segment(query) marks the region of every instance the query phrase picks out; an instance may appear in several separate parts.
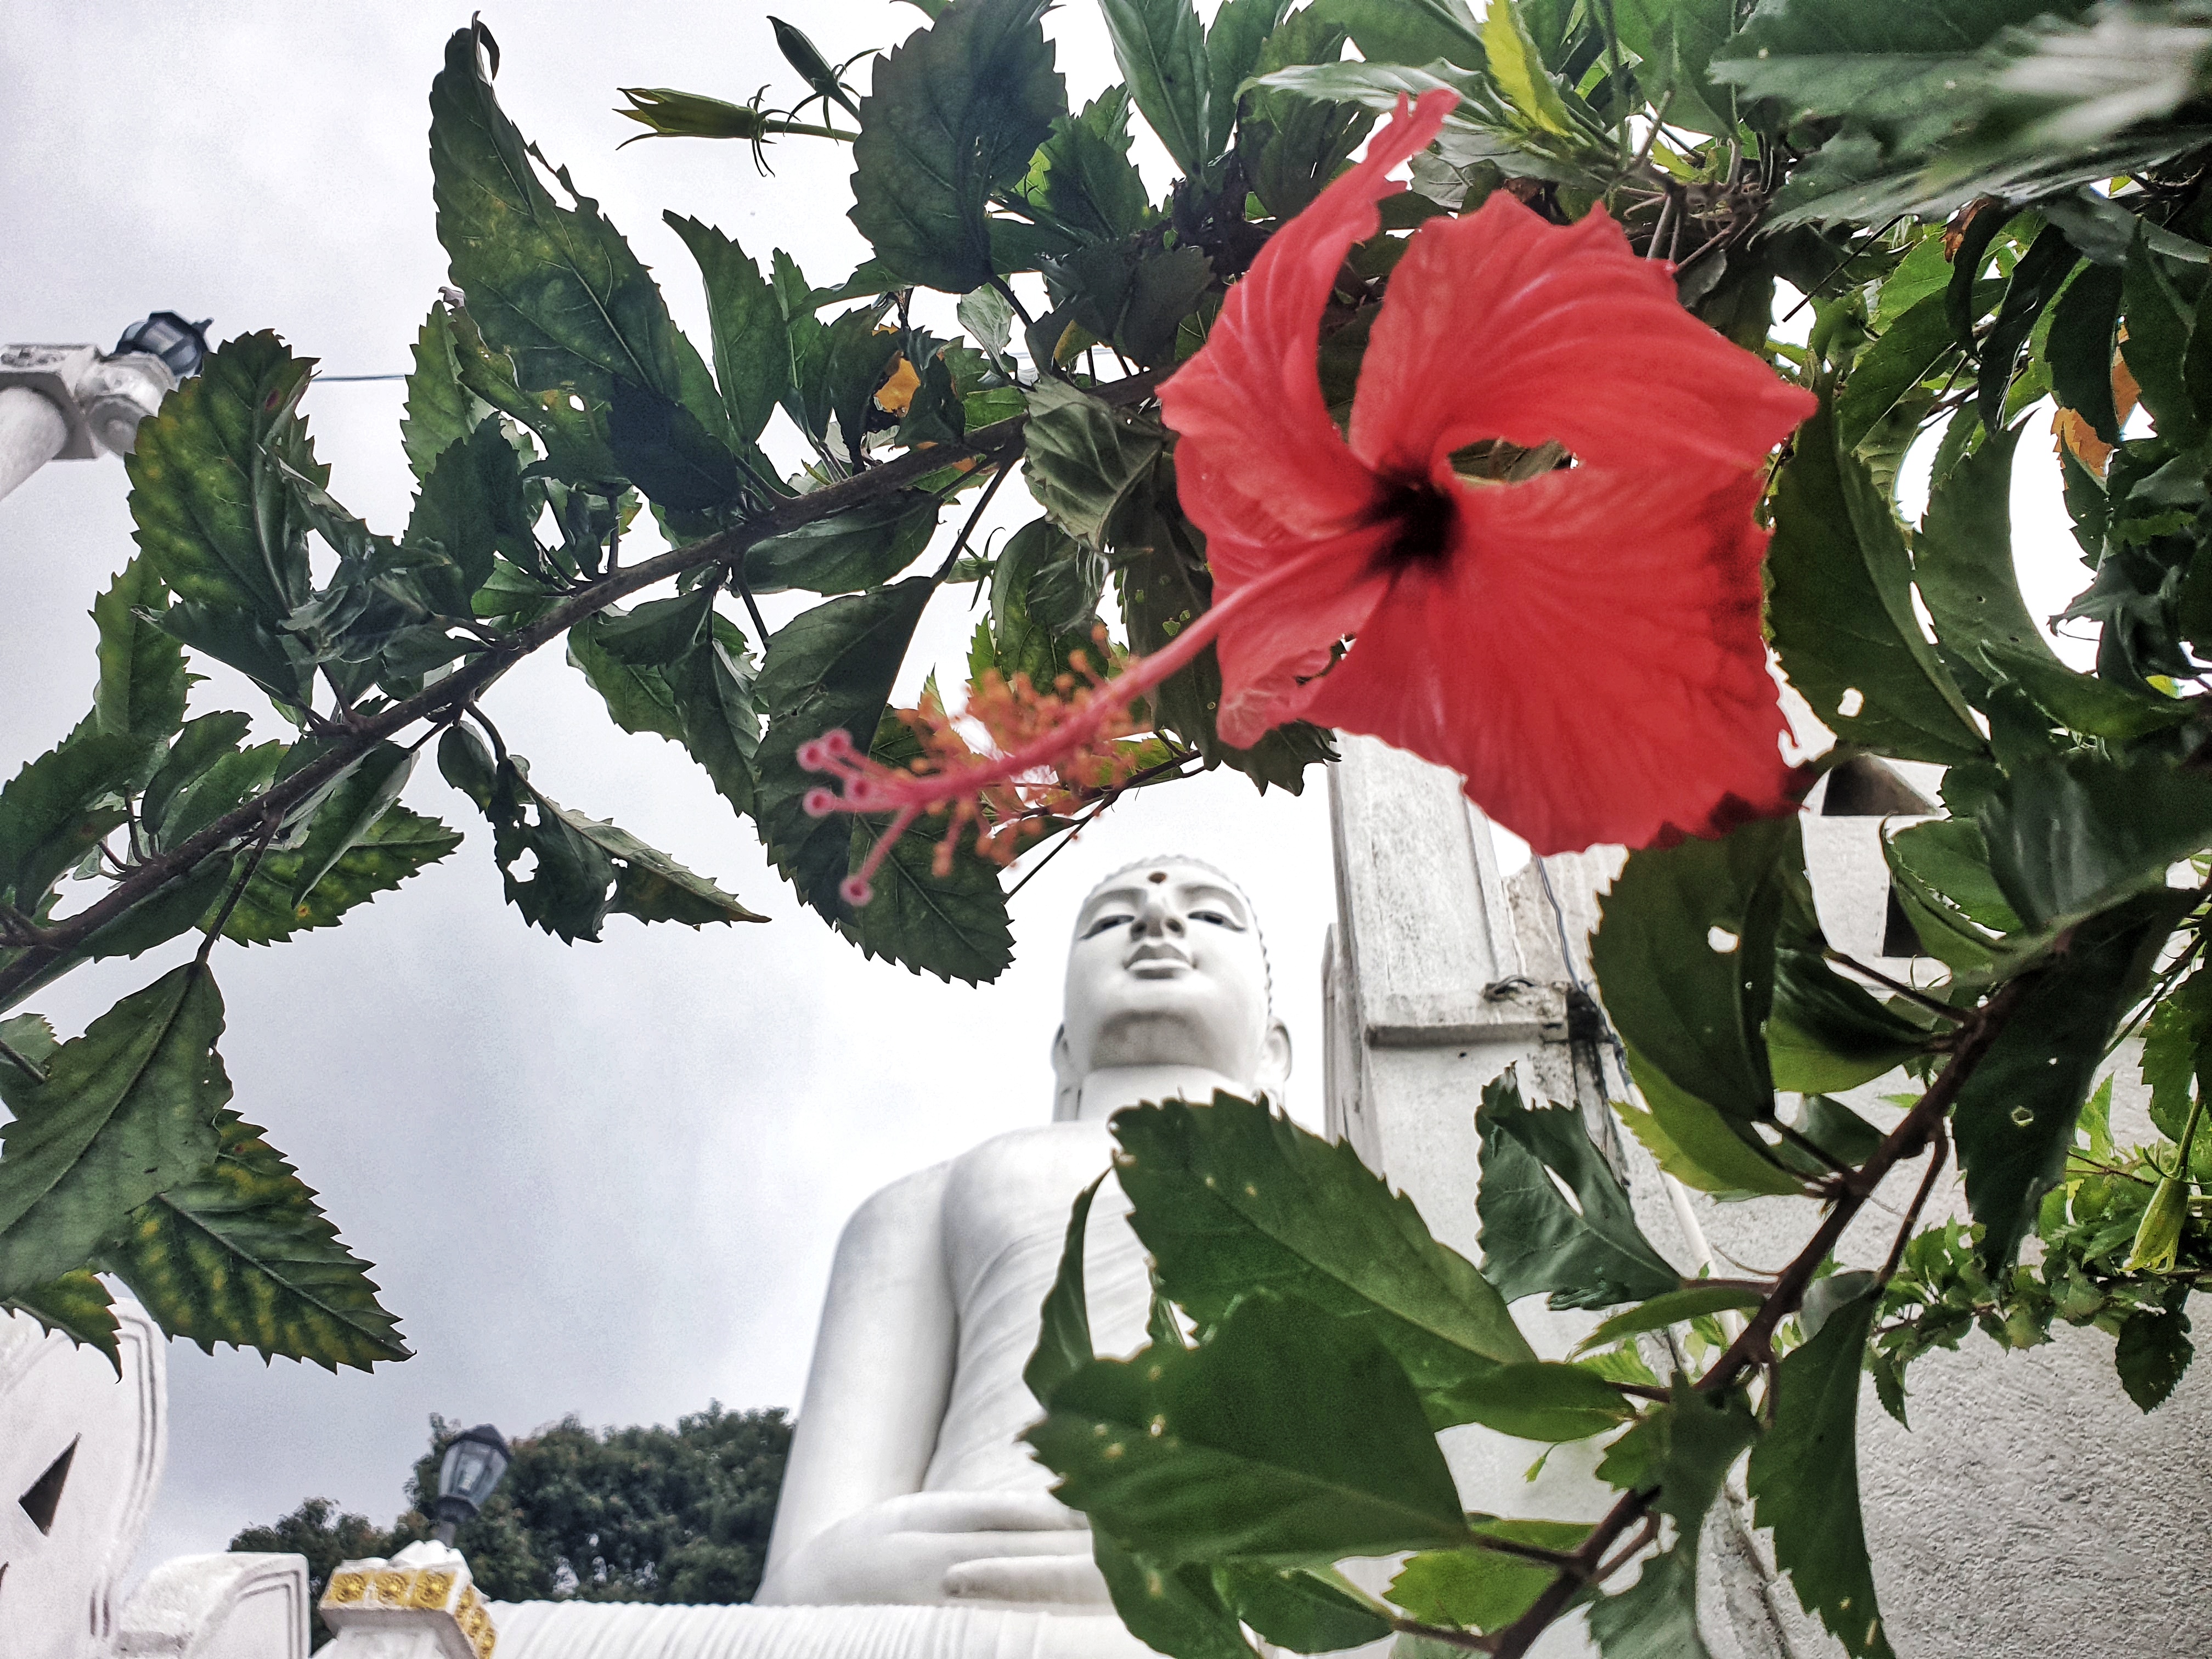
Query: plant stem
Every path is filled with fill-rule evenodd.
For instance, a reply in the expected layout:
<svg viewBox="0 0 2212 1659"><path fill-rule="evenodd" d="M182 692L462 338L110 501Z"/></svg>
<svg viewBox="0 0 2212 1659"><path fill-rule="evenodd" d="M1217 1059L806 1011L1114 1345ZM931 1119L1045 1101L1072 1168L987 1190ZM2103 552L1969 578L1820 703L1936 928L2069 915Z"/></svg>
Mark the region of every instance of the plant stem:
<svg viewBox="0 0 2212 1659"><path fill-rule="evenodd" d="M1020 452L1027 416L1018 416L981 428L957 444L940 444L867 470L858 477L781 502L741 526L629 567L595 582L416 696L364 719L335 739L327 751L166 853L148 858L97 902L46 927L20 930L26 950L0 970L0 1006L94 933L258 827L265 812L283 813L336 778L375 745L421 720L436 720L466 704L514 664L613 603L698 566L730 561L761 539L883 499L966 455L1008 463ZM1149 398L1172 368L1148 370L1089 393L1115 407Z"/></svg>
<svg viewBox="0 0 2212 1659"><path fill-rule="evenodd" d="M2019 1006L2033 975L2011 981L1965 1020L1949 1064L1837 1197L1832 1208L1808 1244L1778 1277L1771 1293L1730 1346L1694 1386L1700 1394L1723 1393L1767 1358L1776 1326L1800 1306L1806 1290L1878 1182L1899 1162L1929 1146L1965 1085ZM1658 1491L1626 1492L1574 1554L1581 1574L1562 1571L1522 1617L1495 1636L1494 1646L1481 1650L1500 1659L1521 1659L1594 1575L1614 1542L1644 1519Z"/></svg>

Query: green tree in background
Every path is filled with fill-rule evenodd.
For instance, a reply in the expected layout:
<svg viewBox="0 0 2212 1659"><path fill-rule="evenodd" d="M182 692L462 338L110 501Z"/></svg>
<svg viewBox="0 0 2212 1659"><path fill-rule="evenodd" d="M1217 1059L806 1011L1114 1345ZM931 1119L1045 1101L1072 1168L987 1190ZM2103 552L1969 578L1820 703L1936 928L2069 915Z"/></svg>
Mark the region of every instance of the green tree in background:
<svg viewBox="0 0 2212 1659"><path fill-rule="evenodd" d="M711 1402L704 1411L679 1419L677 1425L589 1430L574 1416L513 1443L514 1462L480 1517L460 1528L458 1540L483 1594L493 1600L557 1599L724 1604L750 1600L761 1577L792 1431L783 1408L733 1412ZM332 1570L343 1560L382 1557L430 1534L429 1508L445 1445L461 1426L433 1414L429 1446L415 1465L406 1489L410 1507L386 1528L316 1497L272 1524L245 1528L229 1541L232 1550L294 1553L305 1556L317 1601ZM317 1613L313 1636L318 1647L331 1638Z"/></svg>

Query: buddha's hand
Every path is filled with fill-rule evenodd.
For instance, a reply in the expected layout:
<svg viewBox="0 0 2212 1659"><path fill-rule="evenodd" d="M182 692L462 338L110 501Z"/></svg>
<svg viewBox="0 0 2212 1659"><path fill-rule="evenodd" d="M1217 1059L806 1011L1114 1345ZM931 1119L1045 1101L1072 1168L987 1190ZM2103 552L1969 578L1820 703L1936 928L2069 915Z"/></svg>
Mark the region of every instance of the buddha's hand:
<svg viewBox="0 0 2212 1659"><path fill-rule="evenodd" d="M778 1565L760 1599L799 1605L997 1603L1041 1604L1103 1612L1111 1607L1105 1583L1092 1562L1092 1537L1085 1517L1043 1493L936 1492L901 1496L874 1504L830 1526Z"/></svg>

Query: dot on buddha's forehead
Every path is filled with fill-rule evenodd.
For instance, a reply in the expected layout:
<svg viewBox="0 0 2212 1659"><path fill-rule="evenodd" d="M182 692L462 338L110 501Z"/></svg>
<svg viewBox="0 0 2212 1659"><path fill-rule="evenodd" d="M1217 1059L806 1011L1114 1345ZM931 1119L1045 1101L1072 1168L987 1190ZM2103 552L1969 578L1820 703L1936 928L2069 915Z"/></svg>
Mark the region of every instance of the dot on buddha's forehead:
<svg viewBox="0 0 2212 1659"><path fill-rule="evenodd" d="M1169 879L1167 872L1164 870L1155 870L1150 872L1148 878L1152 883L1159 884L1165 883Z"/></svg>

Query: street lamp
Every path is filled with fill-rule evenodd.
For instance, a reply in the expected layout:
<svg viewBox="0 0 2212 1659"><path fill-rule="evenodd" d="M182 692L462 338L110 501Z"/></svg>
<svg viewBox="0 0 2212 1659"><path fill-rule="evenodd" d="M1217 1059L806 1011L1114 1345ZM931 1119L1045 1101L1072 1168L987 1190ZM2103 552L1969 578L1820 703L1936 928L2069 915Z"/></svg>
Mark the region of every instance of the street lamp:
<svg viewBox="0 0 2212 1659"><path fill-rule="evenodd" d="M433 1535L440 1544L453 1545L459 1526L476 1517L511 1462L511 1450L499 1431L490 1425L479 1425L454 1437L447 1446L440 1470Z"/></svg>
<svg viewBox="0 0 2212 1659"><path fill-rule="evenodd" d="M104 353L94 344L14 344L0 346L0 497L51 460L82 459L132 451L140 422L157 409L163 396L198 369L206 354L205 322L193 324L174 312L160 312L126 330L113 353Z"/></svg>

